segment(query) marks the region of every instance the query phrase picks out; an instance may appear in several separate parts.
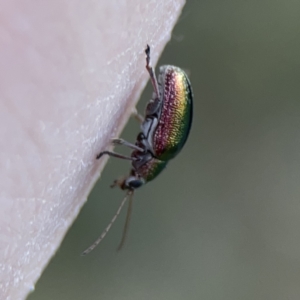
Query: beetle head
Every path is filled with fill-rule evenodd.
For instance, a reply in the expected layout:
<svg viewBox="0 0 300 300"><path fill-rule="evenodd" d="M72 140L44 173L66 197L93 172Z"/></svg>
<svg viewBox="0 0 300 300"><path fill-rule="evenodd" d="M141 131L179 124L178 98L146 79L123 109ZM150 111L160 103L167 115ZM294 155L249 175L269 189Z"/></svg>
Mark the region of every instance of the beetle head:
<svg viewBox="0 0 300 300"><path fill-rule="evenodd" d="M123 177L116 180L114 182L111 186L112 187L118 186L120 189L125 190L134 190L142 186L145 182L141 177L137 176L130 176L126 177Z"/></svg>

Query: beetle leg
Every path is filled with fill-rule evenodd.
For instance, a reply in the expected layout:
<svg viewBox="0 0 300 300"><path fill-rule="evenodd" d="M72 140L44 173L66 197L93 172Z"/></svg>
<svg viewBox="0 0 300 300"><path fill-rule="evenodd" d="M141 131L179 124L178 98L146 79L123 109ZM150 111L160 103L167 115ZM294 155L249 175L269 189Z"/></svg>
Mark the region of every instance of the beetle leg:
<svg viewBox="0 0 300 300"><path fill-rule="evenodd" d="M135 150L142 152L144 152L144 149L141 148L124 140L125 139L116 138L111 140L114 145L123 145Z"/></svg>
<svg viewBox="0 0 300 300"><path fill-rule="evenodd" d="M148 44L145 50L146 56L146 68L150 76L151 81L155 92L156 94L156 98L159 98L160 96L158 86L158 84L155 73L153 69L150 65L150 47Z"/></svg>
<svg viewBox="0 0 300 300"><path fill-rule="evenodd" d="M132 117L134 117L138 122L142 124L144 121L144 117L138 113L137 109L135 107L132 112Z"/></svg>
<svg viewBox="0 0 300 300"><path fill-rule="evenodd" d="M96 157L96 159L100 159L104 154L106 154L110 156L122 159L129 160L133 161L137 159L136 158L132 157L119 154L114 152L108 151L102 151L104 152L100 152Z"/></svg>
<svg viewBox="0 0 300 300"><path fill-rule="evenodd" d="M122 185L125 180L126 177L123 176L123 177L117 179L113 181L113 183L109 186L112 188L116 187L117 186L121 188Z"/></svg>

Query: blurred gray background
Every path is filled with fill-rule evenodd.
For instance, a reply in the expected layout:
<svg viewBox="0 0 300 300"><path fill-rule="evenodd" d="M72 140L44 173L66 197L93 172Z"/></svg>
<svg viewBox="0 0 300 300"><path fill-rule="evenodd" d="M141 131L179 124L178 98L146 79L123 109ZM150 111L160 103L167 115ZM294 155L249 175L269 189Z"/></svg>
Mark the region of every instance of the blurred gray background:
<svg viewBox="0 0 300 300"><path fill-rule="evenodd" d="M300 103L300 2L291 0L229 1L188 1L172 37L158 64L174 64L188 70L195 94L193 126L189 140L181 153L156 180L150 183L136 193L128 240L123 250L117 254L116 249L121 237L125 216L124 211L102 244L90 255L84 258L79 255L101 232L114 214L123 196L119 190L111 190L109 186L113 179L129 171L129 163L111 159L76 222L67 235L60 249L37 284L35 292L29 296L27 300L116 299L211 299L300 300L300 294ZM128 125L122 137L133 142L139 129L134 119ZM142 112L153 91L149 84L138 107Z"/></svg>

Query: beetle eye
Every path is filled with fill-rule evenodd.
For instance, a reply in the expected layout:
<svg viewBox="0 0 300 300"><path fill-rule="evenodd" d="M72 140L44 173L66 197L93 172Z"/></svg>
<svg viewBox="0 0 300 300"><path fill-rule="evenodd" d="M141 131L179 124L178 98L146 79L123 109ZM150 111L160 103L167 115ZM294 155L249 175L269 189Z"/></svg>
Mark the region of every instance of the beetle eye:
<svg viewBox="0 0 300 300"><path fill-rule="evenodd" d="M140 179L132 178L133 179L129 179L126 183L127 186L132 189L136 189L140 187L144 184L144 181Z"/></svg>
<svg viewBox="0 0 300 300"><path fill-rule="evenodd" d="M131 181L130 184L131 187L136 189L137 188L138 188L143 185L143 182L140 180L133 180L135 181Z"/></svg>

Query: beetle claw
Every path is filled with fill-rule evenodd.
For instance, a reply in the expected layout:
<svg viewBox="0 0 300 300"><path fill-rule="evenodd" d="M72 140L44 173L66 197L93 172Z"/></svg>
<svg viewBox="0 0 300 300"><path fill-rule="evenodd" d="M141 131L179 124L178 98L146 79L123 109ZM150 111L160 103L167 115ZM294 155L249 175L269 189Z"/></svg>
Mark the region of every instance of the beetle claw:
<svg viewBox="0 0 300 300"><path fill-rule="evenodd" d="M109 186L112 188L114 188L117 184L117 180L116 180Z"/></svg>

